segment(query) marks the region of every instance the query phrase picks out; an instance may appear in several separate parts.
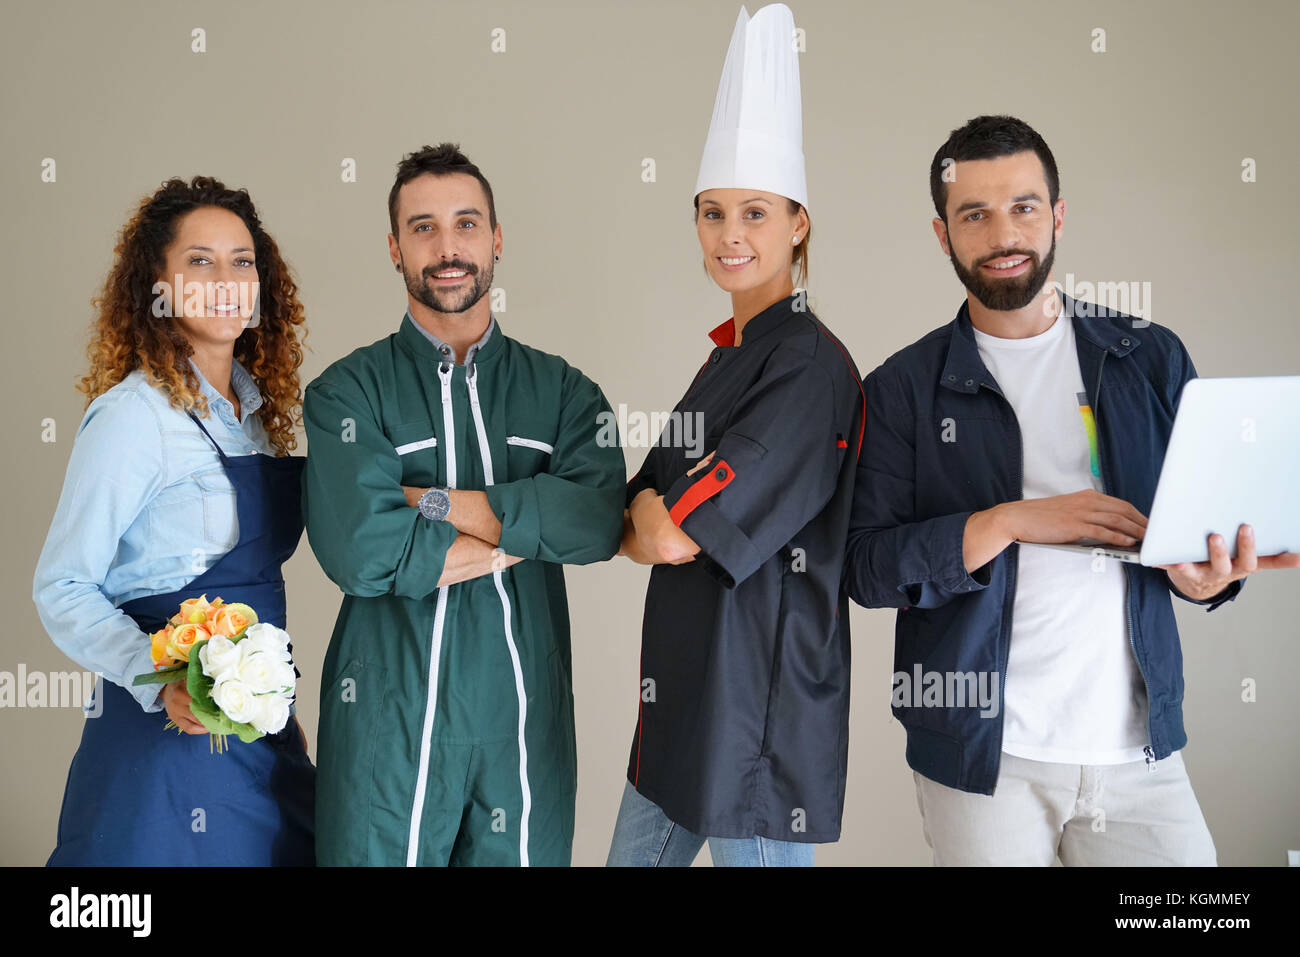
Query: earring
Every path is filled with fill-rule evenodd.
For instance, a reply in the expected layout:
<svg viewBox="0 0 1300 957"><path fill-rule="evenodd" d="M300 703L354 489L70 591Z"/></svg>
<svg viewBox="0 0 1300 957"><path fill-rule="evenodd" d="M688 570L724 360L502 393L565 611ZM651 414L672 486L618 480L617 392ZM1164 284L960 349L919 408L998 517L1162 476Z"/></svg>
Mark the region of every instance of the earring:
<svg viewBox="0 0 1300 957"><path fill-rule="evenodd" d="M494 259L496 262L500 262L500 256L495 254Z"/></svg>
<svg viewBox="0 0 1300 957"><path fill-rule="evenodd" d="M797 245L799 240L799 238L797 234L792 237L792 244Z"/></svg>

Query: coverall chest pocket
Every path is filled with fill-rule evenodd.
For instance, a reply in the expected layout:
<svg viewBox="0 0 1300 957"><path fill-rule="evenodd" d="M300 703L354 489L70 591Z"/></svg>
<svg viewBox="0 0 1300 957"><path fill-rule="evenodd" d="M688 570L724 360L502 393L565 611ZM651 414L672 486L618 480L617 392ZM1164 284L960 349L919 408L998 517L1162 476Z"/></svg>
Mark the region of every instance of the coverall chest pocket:
<svg viewBox="0 0 1300 957"><path fill-rule="evenodd" d="M538 430L521 430L506 437L507 462L507 474L504 480L508 481L526 478L549 471L554 450L554 446L549 435ZM498 476L498 482L503 480Z"/></svg>
<svg viewBox="0 0 1300 957"><path fill-rule="evenodd" d="M402 463L402 484L416 486L430 486L441 483L438 462L439 456L438 439L430 422L424 421L394 426L388 433L391 442Z"/></svg>

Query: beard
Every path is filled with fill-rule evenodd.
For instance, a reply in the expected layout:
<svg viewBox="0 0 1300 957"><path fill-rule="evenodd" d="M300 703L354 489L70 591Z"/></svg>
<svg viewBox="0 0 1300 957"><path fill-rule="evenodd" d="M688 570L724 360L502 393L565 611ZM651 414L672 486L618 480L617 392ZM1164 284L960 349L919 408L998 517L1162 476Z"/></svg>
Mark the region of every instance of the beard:
<svg viewBox="0 0 1300 957"><path fill-rule="evenodd" d="M407 290L411 296L432 310L446 314L453 314L465 312L478 302L490 289L493 276L493 266L489 263L484 274L472 263L456 260L425 267L418 276L408 272L403 259L402 271ZM441 290L428 285L428 280L437 273L450 269L464 270L471 280L470 288L455 290Z"/></svg>
<svg viewBox="0 0 1300 957"><path fill-rule="evenodd" d="M1000 311L1012 311L1020 309L1031 303L1042 289L1050 273L1054 260L1055 240L1054 233L1047 257L1040 263L1036 252L1023 249L1013 249L987 258L968 271L957 259L950 244L950 260L958 277L971 294L988 309ZM1002 279L991 277L982 272L982 263L1017 255L1027 256L1033 265L1029 273L1017 277Z"/></svg>

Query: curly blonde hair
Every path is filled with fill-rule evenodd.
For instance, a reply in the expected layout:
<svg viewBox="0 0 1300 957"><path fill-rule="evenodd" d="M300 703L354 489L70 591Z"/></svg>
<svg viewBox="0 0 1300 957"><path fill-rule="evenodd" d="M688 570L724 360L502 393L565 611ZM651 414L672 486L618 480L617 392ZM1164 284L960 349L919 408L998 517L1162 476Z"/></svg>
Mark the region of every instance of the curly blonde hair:
<svg viewBox="0 0 1300 957"><path fill-rule="evenodd" d="M91 368L76 387L87 396L87 405L138 368L143 370L149 382L167 393L171 407L207 416L208 405L189 360L195 350L171 318L154 316L155 285L165 268L166 249L174 239L179 217L207 205L226 209L241 217L252 237L259 282L259 322L246 328L235 342L234 357L250 373L264 400L257 412L277 455L287 455L298 446L293 427L301 424L302 393L297 372L303 358L298 329L305 340L304 313L295 284L273 238L263 228L247 190L232 190L214 178L198 175L188 182L178 178L166 180L155 193L142 200L136 213L122 229L115 249L115 262L99 294L90 301L97 312L87 350Z"/></svg>

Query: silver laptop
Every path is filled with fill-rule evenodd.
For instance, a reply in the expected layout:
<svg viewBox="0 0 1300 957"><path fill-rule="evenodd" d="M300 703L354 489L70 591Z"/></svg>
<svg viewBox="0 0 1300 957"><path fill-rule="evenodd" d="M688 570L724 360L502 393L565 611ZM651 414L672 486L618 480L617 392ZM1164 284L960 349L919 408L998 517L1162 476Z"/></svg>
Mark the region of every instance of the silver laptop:
<svg viewBox="0 0 1300 957"><path fill-rule="evenodd" d="M1059 545L1020 543L1090 553L1150 566L1209 560L1207 537L1216 531L1224 537L1231 556L1235 558L1237 529L1242 523L1253 526L1258 556L1300 551L1300 376L1192 379L1184 387L1150 513L1144 540L1131 548L1086 540Z"/></svg>

